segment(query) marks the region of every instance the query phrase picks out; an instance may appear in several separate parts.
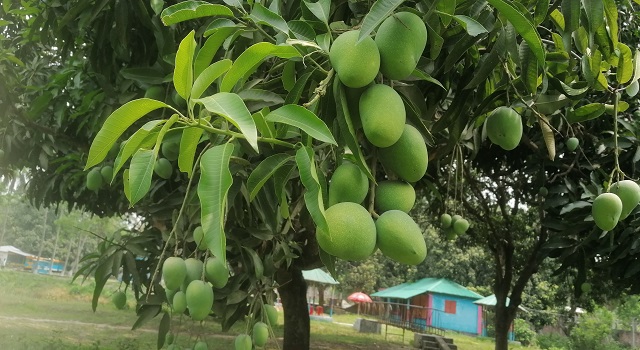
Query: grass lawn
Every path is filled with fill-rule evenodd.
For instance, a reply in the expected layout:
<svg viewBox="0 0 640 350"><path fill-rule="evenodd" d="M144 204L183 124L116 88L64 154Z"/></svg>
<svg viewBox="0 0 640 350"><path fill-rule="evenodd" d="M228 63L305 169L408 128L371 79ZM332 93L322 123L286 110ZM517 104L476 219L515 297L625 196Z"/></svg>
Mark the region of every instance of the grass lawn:
<svg viewBox="0 0 640 350"><path fill-rule="evenodd" d="M121 349L125 350L146 349L156 349L158 318L151 320L141 328L134 331L129 330L137 318L133 309L135 305L132 294L128 296L128 309L118 310L110 303L110 295L119 288L117 281L108 281L95 314L91 309L93 282L89 279L82 285L79 280L70 285L70 278L36 275L29 273L0 270L0 349L5 350ZM334 315L334 323L311 321L311 348L315 350L380 349L396 350L411 349L412 332L406 331L404 343L401 336L390 336L385 341L384 328L382 334L362 334L355 331L351 326L359 316L351 314ZM183 349L193 346L197 339L204 339L209 345L209 349L232 349L235 335L244 332L245 324L239 323L227 333L223 333L219 324L213 320L200 325L185 317L173 317L172 329L177 332L176 341ZM476 338L447 332L447 336L454 338L459 350L493 350L493 342L489 339ZM281 343L283 331L281 313L278 324L273 330ZM389 326L389 333L403 334L400 329ZM279 349L272 340L266 349ZM536 348L514 347L514 349L532 350Z"/></svg>

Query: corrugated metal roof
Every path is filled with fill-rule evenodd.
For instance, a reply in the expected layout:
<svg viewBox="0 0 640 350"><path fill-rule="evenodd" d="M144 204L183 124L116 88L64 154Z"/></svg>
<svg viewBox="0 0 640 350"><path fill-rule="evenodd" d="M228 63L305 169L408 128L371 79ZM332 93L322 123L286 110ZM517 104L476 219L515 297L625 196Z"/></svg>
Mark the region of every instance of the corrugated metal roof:
<svg viewBox="0 0 640 350"><path fill-rule="evenodd" d="M442 278L424 278L414 282L408 282L371 294L371 296L385 298L389 298L408 299L414 296L425 293L436 293L462 297L473 299L479 299L484 297L452 281Z"/></svg>
<svg viewBox="0 0 640 350"><path fill-rule="evenodd" d="M497 299L494 293L491 295L486 297L475 301L473 303L475 304L489 306L496 306L497 302ZM506 306L509 306L510 302L510 300L507 296L506 301ZM527 311L521 304L518 308L523 311Z"/></svg>
<svg viewBox="0 0 640 350"><path fill-rule="evenodd" d="M302 271L304 280L320 283L336 285L340 283L334 279L327 273L321 269L317 268L317 269Z"/></svg>

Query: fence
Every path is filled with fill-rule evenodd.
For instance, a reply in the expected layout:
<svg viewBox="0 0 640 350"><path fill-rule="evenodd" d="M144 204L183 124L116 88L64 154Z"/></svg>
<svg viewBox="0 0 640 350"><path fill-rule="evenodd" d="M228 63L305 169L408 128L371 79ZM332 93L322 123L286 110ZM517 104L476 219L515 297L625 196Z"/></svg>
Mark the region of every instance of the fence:
<svg viewBox="0 0 640 350"><path fill-rule="evenodd" d="M422 333L429 333L444 336L446 331L440 327L440 319L442 310L435 309L417 305L406 304L395 302L374 301L373 303L369 303L363 304L360 313L367 316L378 319L380 323Z"/></svg>

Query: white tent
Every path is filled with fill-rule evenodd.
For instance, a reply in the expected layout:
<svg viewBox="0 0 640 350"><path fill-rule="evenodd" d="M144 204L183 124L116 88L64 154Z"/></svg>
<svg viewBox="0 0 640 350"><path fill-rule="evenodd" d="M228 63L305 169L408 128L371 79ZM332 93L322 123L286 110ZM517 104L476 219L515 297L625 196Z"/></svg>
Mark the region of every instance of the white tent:
<svg viewBox="0 0 640 350"><path fill-rule="evenodd" d="M5 266L7 262L9 254L14 254L26 257L31 256L33 256L33 254L26 253L19 249L13 246L0 246L0 266Z"/></svg>

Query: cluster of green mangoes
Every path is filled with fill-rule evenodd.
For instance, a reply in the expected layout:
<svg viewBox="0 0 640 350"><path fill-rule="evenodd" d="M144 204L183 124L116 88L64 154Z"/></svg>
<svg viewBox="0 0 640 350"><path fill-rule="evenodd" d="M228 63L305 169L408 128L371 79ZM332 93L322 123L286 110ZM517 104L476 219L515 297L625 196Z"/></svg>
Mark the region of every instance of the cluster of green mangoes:
<svg viewBox="0 0 640 350"><path fill-rule="evenodd" d="M640 186L635 182L631 180L623 180L612 184L608 192L600 194L593 202L592 209L592 216L597 227L605 231L610 231L618 224L619 220L625 220L640 202Z"/></svg>
<svg viewBox="0 0 640 350"><path fill-rule="evenodd" d="M455 239L459 235L463 234L470 228L470 223L460 215L454 215L452 216L447 213L443 213L440 218L441 227L444 231L445 235L447 239L451 240Z"/></svg>
<svg viewBox="0 0 640 350"><path fill-rule="evenodd" d="M252 335L250 336L246 334L241 334L237 336L234 342L234 350L251 350L253 345L256 347L262 347L266 345L269 337L269 327L274 327L277 323L278 317L278 313L275 307L272 305L265 304L263 311L263 318L267 323L259 321L255 323L252 329Z"/></svg>
<svg viewBox="0 0 640 350"><path fill-rule="evenodd" d="M374 221L371 214L362 204L369 191L369 180L359 167L345 160L334 172L329 185L329 206L325 213L328 231L318 227L316 235L319 246L328 253L342 259L356 261L365 259L372 255L377 248L385 255L401 263L416 265L422 262L426 256L426 244L420 228L408 214L414 205L416 196L413 186L407 182L395 180L380 181L375 190L374 208L381 215Z"/></svg>
<svg viewBox="0 0 640 350"><path fill-rule="evenodd" d="M86 179L86 186L88 190L94 191L98 191L105 183L107 184L111 182L113 175L113 167L109 165L106 165L102 167L95 167L90 170L87 174Z"/></svg>

